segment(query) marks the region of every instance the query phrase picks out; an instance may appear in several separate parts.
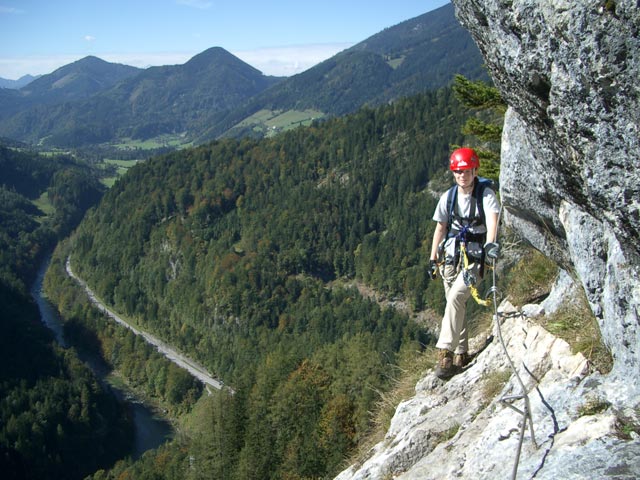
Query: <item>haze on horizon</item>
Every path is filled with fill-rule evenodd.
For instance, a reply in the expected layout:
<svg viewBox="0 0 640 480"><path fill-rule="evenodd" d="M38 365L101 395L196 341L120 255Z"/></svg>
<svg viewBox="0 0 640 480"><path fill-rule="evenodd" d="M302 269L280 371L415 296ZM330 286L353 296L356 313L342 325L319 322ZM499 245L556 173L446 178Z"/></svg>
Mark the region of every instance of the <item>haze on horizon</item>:
<svg viewBox="0 0 640 480"><path fill-rule="evenodd" d="M90 55L112 62L143 68L151 66L181 64L210 47L222 47L267 75L290 76L305 70L349 47L387 28L447 4L449 0L399 0L395 2L380 0L355 0L351 2L328 0L314 4L293 1L263 2L252 0L240 3L215 0L116 0L109 2L87 2L79 0L63 0L59 2L47 2L40 0L0 0L0 78L16 80L25 75L41 75Z"/></svg>

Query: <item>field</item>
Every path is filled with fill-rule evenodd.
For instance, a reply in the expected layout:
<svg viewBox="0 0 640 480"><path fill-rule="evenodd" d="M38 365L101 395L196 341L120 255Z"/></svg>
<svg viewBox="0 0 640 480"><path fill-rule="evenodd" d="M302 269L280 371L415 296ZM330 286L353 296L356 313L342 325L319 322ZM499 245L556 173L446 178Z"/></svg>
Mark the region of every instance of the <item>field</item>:
<svg viewBox="0 0 640 480"><path fill-rule="evenodd" d="M110 188L120 176L124 175L128 170L130 168L137 164L140 160L124 160L108 159L104 159L103 162L106 166L114 166L116 175L102 178L101 181L106 187Z"/></svg>
<svg viewBox="0 0 640 480"><path fill-rule="evenodd" d="M47 217L51 216L55 212L55 208L49 200L46 190L38 199L31 201L38 209L42 211L44 215L37 219L40 223Z"/></svg>
<svg viewBox="0 0 640 480"><path fill-rule="evenodd" d="M264 134L265 137L270 137L280 132L288 130L303 125L310 125L313 121L324 117L324 113L310 109L301 111L293 110L284 111L278 110L269 110L263 109L248 117L233 127L231 130L252 127L253 131Z"/></svg>
<svg viewBox="0 0 640 480"><path fill-rule="evenodd" d="M120 139L120 143L115 143L111 145L117 149L126 150L131 150L135 149L148 150L166 147L183 148L190 146L191 144L185 142L183 135L163 135L150 139L142 140L127 138Z"/></svg>
<svg viewBox="0 0 640 480"><path fill-rule="evenodd" d="M118 143L114 143L109 145L112 149L124 151L140 151L140 159L122 160L104 158L103 162L105 169L114 168L115 176L104 177L100 180L104 185L110 188L120 176L124 175L129 169L149 155L149 151L145 156L145 151L155 150L168 147L182 149L193 145L184 141L184 135L164 135L150 139L141 140L126 138L121 139Z"/></svg>

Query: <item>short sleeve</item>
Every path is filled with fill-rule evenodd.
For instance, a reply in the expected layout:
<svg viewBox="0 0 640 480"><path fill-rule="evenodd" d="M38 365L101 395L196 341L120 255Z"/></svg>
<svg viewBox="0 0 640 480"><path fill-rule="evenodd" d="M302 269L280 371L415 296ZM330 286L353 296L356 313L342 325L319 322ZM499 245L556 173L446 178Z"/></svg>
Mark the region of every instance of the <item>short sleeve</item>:
<svg viewBox="0 0 640 480"><path fill-rule="evenodd" d="M434 212L433 218L432 219L437 222L448 222L447 202L448 191L442 194Z"/></svg>
<svg viewBox="0 0 640 480"><path fill-rule="evenodd" d="M483 194L483 206L485 213L494 213L498 214L500 211L500 205L497 199L495 192L489 188L485 188Z"/></svg>

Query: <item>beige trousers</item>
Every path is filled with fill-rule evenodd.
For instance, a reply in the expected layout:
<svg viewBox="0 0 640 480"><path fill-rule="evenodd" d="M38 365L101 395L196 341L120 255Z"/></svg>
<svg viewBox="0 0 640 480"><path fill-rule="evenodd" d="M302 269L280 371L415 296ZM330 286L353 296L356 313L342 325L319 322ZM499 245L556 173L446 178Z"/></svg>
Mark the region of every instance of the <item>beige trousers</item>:
<svg viewBox="0 0 640 480"><path fill-rule="evenodd" d="M445 265L440 267L440 272L443 280L446 302L445 312L442 320L440 333L436 348L449 350L457 354L468 352L468 334L466 318L466 303L471 294L469 287L465 285L463 277L462 269L452 265ZM470 267L473 274L478 278L478 272L479 268L478 264L472 264Z"/></svg>

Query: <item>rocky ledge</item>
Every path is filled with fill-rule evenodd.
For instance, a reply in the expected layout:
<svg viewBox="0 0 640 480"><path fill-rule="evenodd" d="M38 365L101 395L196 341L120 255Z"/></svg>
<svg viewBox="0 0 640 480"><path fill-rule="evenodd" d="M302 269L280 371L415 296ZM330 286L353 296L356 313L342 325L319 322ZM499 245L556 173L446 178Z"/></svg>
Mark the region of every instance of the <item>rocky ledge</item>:
<svg viewBox="0 0 640 480"><path fill-rule="evenodd" d="M614 362L610 374L590 373L584 358L572 355L567 345L504 304L504 337L530 398L535 440L526 429L517 478L556 479L640 479L640 319L640 55L640 5L637 0L606 0L583 2L560 0L452 0L460 23L469 30L484 57L490 75L508 105L502 136L500 192L505 211L505 222L540 251L557 262L585 293ZM501 345L494 338L466 371L443 384L429 371L416 387L416 397L400 405L385 440L374 448L368 460L341 473L338 479L486 479L511 478L522 416L498 400L504 396L518 395L519 384L512 375L499 396L489 395L485 384L506 377L507 362Z"/></svg>
<svg viewBox="0 0 640 480"><path fill-rule="evenodd" d="M429 371L417 385L415 396L399 405L384 440L372 449L367 460L342 472L337 480L394 479L438 480L458 478L489 479L513 478L514 468L518 478L563 479L589 479L602 478L631 479L640 478L640 442L636 433L626 434L621 427L633 412L618 409L606 400L613 394L600 374L590 374L588 362L581 354L573 354L568 344L554 336L505 301L500 307L501 331L507 356L495 322L492 336L473 339L472 344L480 349L473 362L462 372L445 383ZM523 385L529 399L531 422L525 415L514 410L525 411L525 400L521 398ZM530 305L522 310L539 314L545 311L544 305ZM510 360L515 367L522 384L512 372ZM564 275L565 293L571 285ZM526 420L521 449L521 428Z"/></svg>

